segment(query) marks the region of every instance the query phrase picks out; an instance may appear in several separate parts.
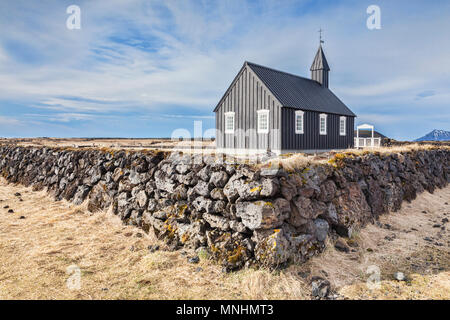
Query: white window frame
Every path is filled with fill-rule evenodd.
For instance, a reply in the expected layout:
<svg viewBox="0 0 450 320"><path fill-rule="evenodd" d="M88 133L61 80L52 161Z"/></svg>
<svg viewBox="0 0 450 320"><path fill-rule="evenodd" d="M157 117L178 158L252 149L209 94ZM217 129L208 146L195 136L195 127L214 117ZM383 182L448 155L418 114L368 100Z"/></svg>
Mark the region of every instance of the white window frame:
<svg viewBox="0 0 450 320"><path fill-rule="evenodd" d="M234 134L235 128L235 112L225 112L225 134ZM232 119L232 129L228 128L228 123L229 119Z"/></svg>
<svg viewBox="0 0 450 320"><path fill-rule="evenodd" d="M264 109L262 110L257 110L257 132L260 134L265 134L269 133L269 125L270 127L269 118L269 114L270 110ZM267 119L267 128L261 128L261 117L262 115L266 115Z"/></svg>
<svg viewBox="0 0 450 320"><path fill-rule="evenodd" d="M345 116L341 116L339 119L339 132L340 136L346 136L346 118ZM340 129L342 129L341 125L343 121L343 131Z"/></svg>
<svg viewBox="0 0 450 320"><path fill-rule="evenodd" d="M320 135L327 135L327 114L320 114L319 117L319 131ZM322 130L321 123L322 123L322 119L324 119L324 130Z"/></svg>
<svg viewBox="0 0 450 320"><path fill-rule="evenodd" d="M296 110L298 111L295 111L295 124L294 122L295 129L295 133L298 134L304 134L304 112L300 110ZM298 118L301 118L301 130L299 130L297 124L298 126Z"/></svg>

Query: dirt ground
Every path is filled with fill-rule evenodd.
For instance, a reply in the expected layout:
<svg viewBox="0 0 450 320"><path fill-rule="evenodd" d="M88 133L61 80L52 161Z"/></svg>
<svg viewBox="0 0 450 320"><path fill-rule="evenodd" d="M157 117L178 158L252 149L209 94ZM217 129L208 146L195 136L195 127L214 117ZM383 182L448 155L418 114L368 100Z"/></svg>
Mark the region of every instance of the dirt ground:
<svg viewBox="0 0 450 320"><path fill-rule="evenodd" d="M310 281L312 276L320 276L329 280L340 299L450 299L450 252L449 223L445 221L450 218L450 187L435 191L434 195L425 192L411 203L404 203L401 211L382 216L379 224L368 226L356 233L350 242L352 251L346 253L337 251L331 243L323 254L302 265L292 265L285 269L276 271L248 269L230 273L222 273L221 267L201 253L198 265L186 262L195 252L181 250L173 252L161 250L150 252L148 246L158 244L164 248L155 238L132 226L124 226L118 218L109 212L91 214L83 206L77 206L65 201L55 202L43 191L37 192L19 185L8 184L5 180L0 180L0 299L310 299L311 288ZM376 267L380 272L380 287L370 288L366 284L368 279L376 279ZM404 272L408 280L401 282L393 279L393 273L398 271Z"/></svg>

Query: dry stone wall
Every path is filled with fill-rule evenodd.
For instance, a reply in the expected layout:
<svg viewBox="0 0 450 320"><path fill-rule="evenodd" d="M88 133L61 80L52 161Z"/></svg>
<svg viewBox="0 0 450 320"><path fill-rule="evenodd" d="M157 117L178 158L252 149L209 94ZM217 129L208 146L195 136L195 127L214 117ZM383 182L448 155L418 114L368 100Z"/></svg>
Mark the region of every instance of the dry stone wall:
<svg viewBox="0 0 450 320"><path fill-rule="evenodd" d="M253 264L276 267L292 262L299 263L322 251L328 236L351 236L352 231L369 222L373 222L381 214L400 209L403 200L410 201L420 192L446 186L450 180L450 149L438 149L385 155L373 153L360 155L338 154L326 165L313 165L290 172L267 167L257 168L244 164L224 163L216 157L177 153L131 152L93 149L89 150L20 147L0 145L0 172L9 182L32 186L36 190L46 189L57 200L65 199L77 204L87 201L88 209L93 212L110 208L126 223L138 226L147 231L151 229L173 249L184 246L196 249L203 248L230 270Z"/></svg>

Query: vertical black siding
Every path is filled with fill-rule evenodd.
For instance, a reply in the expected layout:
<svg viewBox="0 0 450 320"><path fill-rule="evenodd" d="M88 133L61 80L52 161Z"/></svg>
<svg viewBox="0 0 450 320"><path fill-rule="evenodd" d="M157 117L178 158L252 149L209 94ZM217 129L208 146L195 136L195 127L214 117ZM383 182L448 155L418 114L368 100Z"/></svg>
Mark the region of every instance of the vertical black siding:
<svg viewBox="0 0 450 320"><path fill-rule="evenodd" d="M281 123L281 107L278 102L250 69L247 67L242 69L234 84L215 113L216 119L216 148L225 148L271 150L281 150L281 144L280 129ZM257 134L257 110L266 109L270 110L269 117L269 134ZM235 135L225 134L225 112L235 111ZM254 130L248 131L250 129Z"/></svg>
<svg viewBox="0 0 450 320"><path fill-rule="evenodd" d="M290 108L282 108L282 136L281 140L282 150L310 150L339 149L352 148L354 143L354 117L347 116L346 125L346 135L342 137L339 133L339 121L340 115L332 114L327 114L327 135L320 135L319 130L319 115L322 113L304 110L304 134L295 134L295 113L296 109Z"/></svg>

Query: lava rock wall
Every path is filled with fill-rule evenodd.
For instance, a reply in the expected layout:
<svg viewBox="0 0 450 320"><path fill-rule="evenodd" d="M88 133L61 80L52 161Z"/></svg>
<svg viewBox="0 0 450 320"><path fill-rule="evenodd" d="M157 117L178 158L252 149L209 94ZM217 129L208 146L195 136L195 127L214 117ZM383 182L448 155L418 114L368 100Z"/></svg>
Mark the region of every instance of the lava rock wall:
<svg viewBox="0 0 450 320"><path fill-rule="evenodd" d="M335 155L327 164L317 164L289 172L283 169L228 162L219 157L177 153L116 151L97 149L88 150L24 147L0 145L0 173L9 182L32 186L34 190L46 189L57 200L65 199L79 205L85 201L90 212L110 209L126 223L138 226L147 231L151 229L173 249L184 246L196 249L204 248L228 270L255 264L273 268L292 263L301 263L324 249L327 237L339 235L349 237L355 229L375 220L379 215L400 209L403 200L410 201L425 190L433 192L436 187L443 188L450 180L450 149L437 149L390 154L367 153L360 155L348 153Z"/></svg>

